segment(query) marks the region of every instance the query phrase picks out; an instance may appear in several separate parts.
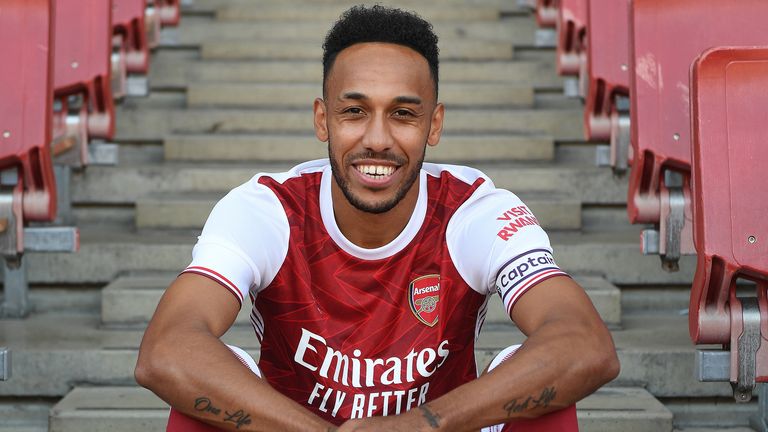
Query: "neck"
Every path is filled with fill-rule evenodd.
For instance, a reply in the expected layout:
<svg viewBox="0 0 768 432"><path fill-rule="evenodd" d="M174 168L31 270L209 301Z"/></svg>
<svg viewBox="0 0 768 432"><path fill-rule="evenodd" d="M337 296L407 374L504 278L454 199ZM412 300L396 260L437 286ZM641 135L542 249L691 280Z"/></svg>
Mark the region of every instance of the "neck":
<svg viewBox="0 0 768 432"><path fill-rule="evenodd" d="M340 231L349 241L362 248L371 249L381 247L391 242L405 229L415 209L419 194L420 180L416 181L402 200L392 209L383 213L375 214L362 211L353 206L346 198L334 179L331 187L334 216Z"/></svg>

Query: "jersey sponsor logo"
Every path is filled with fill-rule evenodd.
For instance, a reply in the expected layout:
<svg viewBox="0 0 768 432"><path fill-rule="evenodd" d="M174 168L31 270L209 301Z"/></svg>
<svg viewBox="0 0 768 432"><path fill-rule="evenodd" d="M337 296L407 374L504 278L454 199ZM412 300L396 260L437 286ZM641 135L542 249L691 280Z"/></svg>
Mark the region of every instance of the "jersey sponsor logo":
<svg viewBox="0 0 768 432"><path fill-rule="evenodd" d="M507 242L511 238L522 228L533 225L540 225L537 219L525 205L521 205L508 209L495 219L508 222L496 233L498 237Z"/></svg>
<svg viewBox="0 0 768 432"><path fill-rule="evenodd" d="M317 375L317 381L307 400L307 404L335 417L340 414L352 418L369 417L379 412L383 415L399 414L426 402L430 383L427 379L433 375L445 362L450 354L448 340L444 340L435 347L426 347L420 350L413 349L402 357L376 358L364 358L361 350L356 348L345 352L329 346L325 338L302 327L302 333L293 361ZM352 412L345 412L344 405ZM382 389L382 385L392 387Z"/></svg>
<svg viewBox="0 0 768 432"><path fill-rule="evenodd" d="M409 285L409 303L411 310L416 318L425 325L432 327L438 322L439 316L438 303L440 300L440 274L431 274L414 279Z"/></svg>

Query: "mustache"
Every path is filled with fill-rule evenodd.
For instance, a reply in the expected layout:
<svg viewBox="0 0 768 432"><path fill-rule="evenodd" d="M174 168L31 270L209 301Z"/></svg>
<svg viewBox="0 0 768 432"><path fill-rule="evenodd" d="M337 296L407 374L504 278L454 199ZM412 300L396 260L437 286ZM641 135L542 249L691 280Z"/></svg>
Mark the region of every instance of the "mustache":
<svg viewBox="0 0 768 432"><path fill-rule="evenodd" d="M359 160L371 159L375 160L391 162L399 165L403 165L407 162L405 158L389 152L362 151L357 153L347 155L347 157L345 157L345 161L347 164L351 164Z"/></svg>

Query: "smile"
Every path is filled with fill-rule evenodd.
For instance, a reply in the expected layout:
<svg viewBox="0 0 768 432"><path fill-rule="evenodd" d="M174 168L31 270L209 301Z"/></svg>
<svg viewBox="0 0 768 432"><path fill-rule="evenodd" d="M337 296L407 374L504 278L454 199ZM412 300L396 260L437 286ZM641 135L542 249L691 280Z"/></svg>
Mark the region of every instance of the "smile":
<svg viewBox="0 0 768 432"><path fill-rule="evenodd" d="M354 167L358 172L366 176L376 179L380 179L385 178L393 174L397 167L392 166L374 165L358 165Z"/></svg>

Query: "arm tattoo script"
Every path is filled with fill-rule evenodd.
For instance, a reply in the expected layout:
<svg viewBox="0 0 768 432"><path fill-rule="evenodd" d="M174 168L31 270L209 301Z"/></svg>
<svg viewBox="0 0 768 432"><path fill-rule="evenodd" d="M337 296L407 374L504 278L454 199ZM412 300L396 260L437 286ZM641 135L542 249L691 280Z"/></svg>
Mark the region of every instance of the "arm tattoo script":
<svg viewBox="0 0 768 432"><path fill-rule="evenodd" d="M554 387L549 387L544 389L537 399L529 396L523 400L514 399L503 406L507 412L507 416L510 417L514 414L522 412L529 409L540 408L547 408L556 396L556 391Z"/></svg>
<svg viewBox="0 0 768 432"><path fill-rule="evenodd" d="M429 425L433 430L439 428L439 421L441 417L439 415L432 412L427 405L422 405L418 407L423 416L427 421Z"/></svg>
<svg viewBox="0 0 768 432"><path fill-rule="evenodd" d="M196 411L204 413L210 413L217 416L221 416L224 422L228 422L236 424L236 428L239 429L243 426L251 424L252 422L250 415L242 410L238 410L231 413L225 410L223 415L221 415L222 411L220 408L216 407L208 397L202 396L195 399L194 408Z"/></svg>

